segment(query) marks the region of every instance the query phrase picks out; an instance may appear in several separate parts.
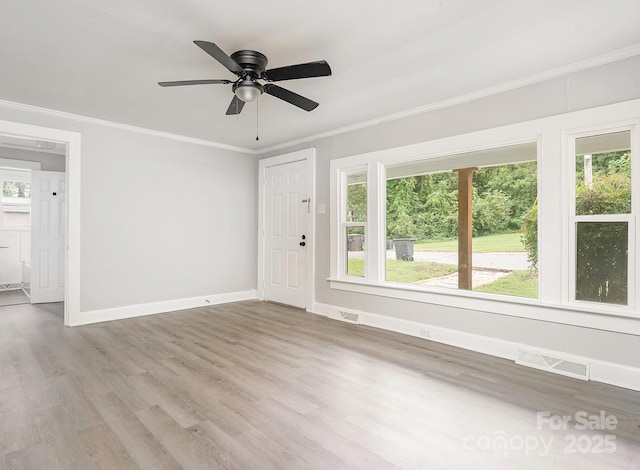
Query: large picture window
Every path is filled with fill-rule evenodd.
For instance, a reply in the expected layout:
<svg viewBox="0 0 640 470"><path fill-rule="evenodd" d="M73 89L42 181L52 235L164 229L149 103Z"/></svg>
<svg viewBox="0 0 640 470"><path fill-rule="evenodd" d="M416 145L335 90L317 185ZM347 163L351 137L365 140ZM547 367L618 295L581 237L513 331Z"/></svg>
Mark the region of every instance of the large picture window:
<svg viewBox="0 0 640 470"><path fill-rule="evenodd" d="M449 156L445 159L429 160L387 166L386 195L386 228L387 242L385 279L389 282L410 284L416 286L472 290L497 294L537 298L537 185L536 142Z"/></svg>

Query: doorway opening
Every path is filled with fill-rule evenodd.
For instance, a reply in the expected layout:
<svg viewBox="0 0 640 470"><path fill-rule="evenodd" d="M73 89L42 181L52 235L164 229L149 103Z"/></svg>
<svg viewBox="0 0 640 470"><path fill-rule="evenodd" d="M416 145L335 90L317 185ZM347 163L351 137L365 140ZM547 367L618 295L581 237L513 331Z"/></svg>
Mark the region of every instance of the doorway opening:
<svg viewBox="0 0 640 470"><path fill-rule="evenodd" d="M49 208L44 206L41 193L34 194L33 180L35 176L37 188L41 186L42 177L50 172L56 175L63 175L66 167L66 145L54 142L0 135L0 306L7 306L39 302L42 296L38 290L36 297L32 298L32 278L33 243L32 230L35 224L38 234L42 234L42 225L47 230L51 228L51 223L64 241L64 220L55 214L49 214ZM64 277L64 265L58 266L58 261L52 264L39 262L36 270L37 282L36 290L41 288L42 282L51 279L60 284ZM64 289L57 296L50 297L52 301L64 301ZM55 257L64 263L64 243L61 254ZM43 243L39 242L35 249L40 250ZM34 221L33 204L38 220ZM36 257L39 261L41 252L37 251ZM43 267L47 271L53 272L41 272ZM47 220L53 217L53 221Z"/></svg>
<svg viewBox="0 0 640 470"><path fill-rule="evenodd" d="M55 144L57 149L60 145L60 152L64 160L66 179L62 186L64 190L64 202L59 205L58 216L64 229L64 241L61 256L64 260L64 270L60 274L64 281L63 295L64 299L64 326L75 326L83 323L80 313L80 191L81 151L81 134L76 132L9 121L0 120L0 140L14 139L20 139L29 141L45 147ZM31 295L33 295L33 268L31 274Z"/></svg>

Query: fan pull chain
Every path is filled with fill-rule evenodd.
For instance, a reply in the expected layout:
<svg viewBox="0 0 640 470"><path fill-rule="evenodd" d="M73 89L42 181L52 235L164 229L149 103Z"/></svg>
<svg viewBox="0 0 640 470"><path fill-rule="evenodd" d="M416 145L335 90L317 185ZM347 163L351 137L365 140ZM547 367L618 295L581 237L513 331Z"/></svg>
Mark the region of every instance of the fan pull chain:
<svg viewBox="0 0 640 470"><path fill-rule="evenodd" d="M259 141L259 98L256 101L256 141Z"/></svg>

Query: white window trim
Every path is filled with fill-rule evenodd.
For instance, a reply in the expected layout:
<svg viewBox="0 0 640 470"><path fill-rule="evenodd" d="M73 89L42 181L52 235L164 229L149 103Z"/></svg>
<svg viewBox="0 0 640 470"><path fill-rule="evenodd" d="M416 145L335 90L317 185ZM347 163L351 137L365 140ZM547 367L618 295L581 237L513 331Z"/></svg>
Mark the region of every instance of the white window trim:
<svg viewBox="0 0 640 470"><path fill-rule="evenodd" d="M630 131L631 149L632 158L640 154L640 147L638 143L638 129L640 120L635 119L614 123L604 126L592 126L563 132L563 137L567 151L563 170L565 175L564 182L568 193L566 210L568 223L568 235L566 239L566 257L568 264L567 288L564 300L569 305L574 305L578 308L589 309L602 304L575 299L576 271L576 222L626 222L628 226L628 242L629 246L628 263L628 285L627 289L628 305L607 304L606 311L624 314L629 311L635 310L637 305L637 295L636 280L640 278L640 272L637 266L638 253L636 236L638 232L637 215L639 204L640 166L632 161L631 170L632 191L631 198L631 213L623 214L575 215L575 202L576 198L575 181L576 176L575 167L576 151L575 147L576 139L597 135L626 131Z"/></svg>
<svg viewBox="0 0 640 470"><path fill-rule="evenodd" d="M330 161L331 195L330 286L335 289L475 310L640 335L640 315L630 306L619 308L584 302L569 302L569 261L568 197L566 187L569 151L566 136L578 129L605 129L623 122L637 124L640 113L640 99L625 102L436 140L337 159ZM538 141L539 265L539 299L529 299L467 291L449 290L388 283L384 281L384 256L383 250L385 212L384 182L384 165L433 158L521 143ZM366 279L347 277L340 272L341 258L339 239L340 192L341 172L360 166L368 166L368 232L369 248L366 252L367 275ZM637 135L632 142L632 152L637 155ZM637 207L638 190L633 190L633 204ZM637 164L632 177L638 182ZM632 242L637 252L638 239L634 237ZM634 283L640 278L636 267Z"/></svg>
<svg viewBox="0 0 640 470"><path fill-rule="evenodd" d="M340 193L339 197L340 201L339 205L340 209L339 215L340 219L337 236L340 252L345 255L341 257L340 276L345 279L362 280L362 276L348 274L348 258L346 255L348 246L348 242L346 236L346 229L350 227L362 227L365 238L367 241L369 236L368 229L368 222L353 222L347 221L348 211L347 179L351 175L361 173L366 174L367 194L367 201L369 198L369 191L370 185L368 180L369 176L368 166L362 166L340 170L340 183L339 187ZM368 277L370 273L370 266L369 268L370 259L369 250L365 248L364 253L364 278ZM369 209L370 205L367 203L367 221L369 220Z"/></svg>

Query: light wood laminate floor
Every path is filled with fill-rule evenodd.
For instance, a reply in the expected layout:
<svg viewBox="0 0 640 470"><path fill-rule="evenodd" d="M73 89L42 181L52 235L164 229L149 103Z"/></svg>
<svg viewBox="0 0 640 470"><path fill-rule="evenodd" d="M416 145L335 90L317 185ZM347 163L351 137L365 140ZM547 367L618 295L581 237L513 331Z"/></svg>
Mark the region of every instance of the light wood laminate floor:
<svg viewBox="0 0 640 470"><path fill-rule="evenodd" d="M13 305L24 304L31 302L29 298L21 289L12 290L0 291L0 307Z"/></svg>
<svg viewBox="0 0 640 470"><path fill-rule="evenodd" d="M640 392L571 379L515 365L507 361L416 338L335 321L271 303L244 302L72 328L62 327L62 305L0 307L0 469L227 469L465 469L640 469ZM616 416L615 429L578 430L579 414ZM553 429L558 415L570 416L566 429ZM550 419L538 422L537 413L546 413Z"/></svg>

